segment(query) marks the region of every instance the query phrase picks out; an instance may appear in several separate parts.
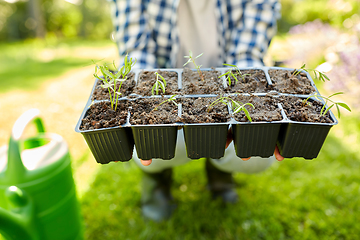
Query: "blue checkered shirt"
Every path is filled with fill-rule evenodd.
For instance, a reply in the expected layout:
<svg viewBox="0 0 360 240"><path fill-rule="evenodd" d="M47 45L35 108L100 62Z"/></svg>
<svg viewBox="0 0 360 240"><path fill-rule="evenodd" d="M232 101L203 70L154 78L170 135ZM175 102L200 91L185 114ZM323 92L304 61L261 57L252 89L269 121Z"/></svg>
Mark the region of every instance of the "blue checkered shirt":
<svg viewBox="0 0 360 240"><path fill-rule="evenodd" d="M129 56L137 59L136 68L171 68L175 66L176 56L179 49L179 41L178 32L176 28L177 14L177 8L180 0L112 0L111 2L113 20L115 28L115 39L117 43L119 52L121 58L129 52ZM276 33L276 21L279 15L280 3L276 0L212 0L215 5L215 14L217 22L217 30L220 35L218 44L221 50L222 50L219 57L223 63L233 64L242 67L263 65L263 58L272 38Z"/></svg>

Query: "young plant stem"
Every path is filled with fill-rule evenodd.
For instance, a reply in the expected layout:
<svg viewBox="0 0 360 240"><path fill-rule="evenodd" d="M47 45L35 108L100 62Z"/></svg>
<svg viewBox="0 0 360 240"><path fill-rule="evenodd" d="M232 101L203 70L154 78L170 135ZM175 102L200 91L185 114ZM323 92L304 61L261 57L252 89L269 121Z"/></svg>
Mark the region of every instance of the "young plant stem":
<svg viewBox="0 0 360 240"><path fill-rule="evenodd" d="M167 99L162 102L156 107L152 110L155 111L157 111L159 107L163 104L167 102L171 102L175 105L178 106L178 103L175 102L176 98L175 96L177 95L173 95L168 99Z"/></svg>
<svg viewBox="0 0 360 240"><path fill-rule="evenodd" d="M192 62L197 70L198 73L202 81L204 81L204 77L203 74L200 69L202 65L197 65L195 61L195 59L196 59L203 55L203 53L200 54L194 58L192 55L192 51L190 49L189 54L189 56L184 56L184 58L188 58L188 61L182 66L185 66L191 62Z"/></svg>
<svg viewBox="0 0 360 240"><path fill-rule="evenodd" d="M315 79L321 80L321 81L325 82L325 80L326 80L330 81L329 77L325 74L315 69L309 69L304 67L307 65L303 64L300 69L295 69L292 75L293 76L294 76L298 75L301 71L302 70L306 72L312 71L315 77Z"/></svg>
<svg viewBox="0 0 360 240"><path fill-rule="evenodd" d="M245 103L245 104L242 103L234 100L229 97L221 97L219 98L210 104L207 110L209 113L213 107L217 104L222 103L226 105L229 103L231 103L232 114L234 115L235 114L239 112L244 111L245 114L247 118L251 123L252 121L251 117L248 111L245 107L246 106L250 106L254 108L255 108L253 104L249 103Z"/></svg>
<svg viewBox="0 0 360 240"><path fill-rule="evenodd" d="M95 70L94 77L95 77L103 83L100 87L107 88L109 93L109 98L111 105L112 110L116 111L118 102L118 99L121 94L120 90L121 90L122 83L127 80L128 75L131 71L132 67L136 64L136 59L134 60L126 55L124 58L124 63L123 67L120 68L118 72L114 74L113 72L109 70L109 68L106 63L100 66L96 65ZM100 70L103 76L104 77L99 77L97 73L98 68ZM116 66L114 62L113 61L113 65L116 70ZM119 87L117 89L117 83L119 83Z"/></svg>
<svg viewBox="0 0 360 240"><path fill-rule="evenodd" d="M156 75L156 80L153 86L151 91L152 95L156 95L154 93L155 91L157 96L159 91L159 87L161 88L164 94L165 94L166 82L164 78L165 77L163 77L157 72L153 73ZM159 80L159 76L160 78L162 80Z"/></svg>
<svg viewBox="0 0 360 240"><path fill-rule="evenodd" d="M320 112L320 116L325 116L326 113L334 106L336 106L337 111L338 115L338 118L340 118L340 107L344 108L350 112L352 112L351 111L350 107L346 104L341 102L336 102L331 99L330 98L337 95L343 94L343 92L338 92L333 94L328 97L320 96L322 95L316 94L312 95L307 98L303 100L303 104L305 107L305 104L309 104L308 101L311 97L314 97L321 101L323 99L325 99L325 103L322 108ZM329 102L333 103L326 109L325 108L328 102Z"/></svg>
<svg viewBox="0 0 360 240"><path fill-rule="evenodd" d="M252 74L242 74L239 68L235 65L228 64L224 63L223 65L233 67L230 69L225 73L218 77L220 78L227 75L228 81L228 85L231 86L231 75L234 78L235 84L239 81L238 80L236 76L240 76L243 80L245 80L245 76L249 75L250 76ZM235 74L232 72L235 71Z"/></svg>

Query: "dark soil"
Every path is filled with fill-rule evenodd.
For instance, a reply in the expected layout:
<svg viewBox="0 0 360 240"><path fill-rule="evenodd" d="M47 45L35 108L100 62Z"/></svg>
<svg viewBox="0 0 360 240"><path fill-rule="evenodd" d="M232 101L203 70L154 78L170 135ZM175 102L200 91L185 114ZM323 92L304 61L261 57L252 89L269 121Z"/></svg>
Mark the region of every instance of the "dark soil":
<svg viewBox="0 0 360 240"><path fill-rule="evenodd" d="M315 89L311 84L310 80L307 78L306 73L302 72L294 76L293 73L295 71L285 70L277 70L271 69L273 70L269 70L269 75L273 85L274 90L275 90L282 93L297 94L309 94L315 92Z"/></svg>
<svg viewBox="0 0 360 240"><path fill-rule="evenodd" d="M229 93L253 93L268 92L272 89L272 85L268 85L264 71L260 70L240 70L241 74L241 75L236 71L232 71L235 76L236 76L237 80L237 83L235 80L231 75L230 77L231 81L231 85L229 87L229 84L228 75L225 76L226 80L227 88L224 90Z"/></svg>
<svg viewBox="0 0 360 240"><path fill-rule="evenodd" d="M156 81L156 78L155 71L145 71L141 72L139 77L138 84L135 86L134 93L144 96L151 96L152 94L151 92L152 88ZM178 93L178 76L177 72L171 71L162 71L158 70L157 72L164 78L166 82L165 92L164 94L161 88L159 88L159 95L173 95L177 93ZM161 80L162 82L162 80L159 76L159 80Z"/></svg>
<svg viewBox="0 0 360 240"><path fill-rule="evenodd" d="M128 114L127 107L127 102L123 101L119 101L116 111L112 110L110 102L100 102L92 104L89 108L85 116L82 120L81 127L80 125L80 130L92 130L96 129L113 127L120 126L126 123L126 119Z"/></svg>
<svg viewBox="0 0 360 240"><path fill-rule="evenodd" d="M238 96L230 97L234 100L243 104L248 103L252 103L255 108L248 106L244 106L248 111L253 122L263 122L280 121L283 119L281 114L281 110L279 109L277 104L278 100L271 96L266 96L260 97L252 95L250 96L236 95ZM234 115L235 120L239 122L247 122L249 121L243 111L242 111L235 114Z"/></svg>
<svg viewBox="0 0 360 240"><path fill-rule="evenodd" d="M184 123L221 123L230 121L230 117L227 106L223 104L216 104L208 113L208 108L211 104L213 102L218 98L185 98L181 100L182 106L182 113L181 117Z"/></svg>
<svg viewBox="0 0 360 240"><path fill-rule="evenodd" d="M200 76L196 70L191 70L187 68L184 68L182 75L182 88L181 93L186 95L195 94L218 94L223 92L223 88L221 79L218 77L222 74L218 71L212 70L203 70L201 71L204 77L204 80L201 80Z"/></svg>
<svg viewBox="0 0 360 240"><path fill-rule="evenodd" d="M163 97L161 98L150 98L138 99L130 103L131 108L130 109L131 116L130 119L130 123L133 125L157 124L170 124L178 122L182 122L178 116L178 107L174 103L170 102L166 102L160 105L163 101L168 99ZM154 110L157 106L158 110Z"/></svg>
<svg viewBox="0 0 360 240"><path fill-rule="evenodd" d="M122 95L120 96L122 97L127 96L132 93L135 86L135 74L133 73L129 73L128 78L125 82L122 83L120 91ZM97 80L96 85L94 91L92 95L92 100L105 100L109 99L109 92L107 88L103 88L100 86L104 83L101 81ZM117 90L118 88L120 83L117 83ZM112 91L111 94L113 94Z"/></svg>
<svg viewBox="0 0 360 240"><path fill-rule="evenodd" d="M310 104L304 104L303 99L291 96L281 96L280 99L282 105L286 115L290 120L301 122L305 122L328 123L334 123L330 116L329 112L324 116L320 116L320 113L323 106L321 102L309 100L308 103Z"/></svg>

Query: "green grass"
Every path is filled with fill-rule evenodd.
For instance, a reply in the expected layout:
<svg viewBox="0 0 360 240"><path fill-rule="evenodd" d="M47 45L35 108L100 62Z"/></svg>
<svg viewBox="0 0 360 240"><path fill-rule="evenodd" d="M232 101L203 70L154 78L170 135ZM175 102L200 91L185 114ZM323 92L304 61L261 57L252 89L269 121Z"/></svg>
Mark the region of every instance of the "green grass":
<svg viewBox="0 0 360 240"><path fill-rule="evenodd" d="M92 64L92 59L79 55L73 52L81 48L107 46L114 43L108 40L96 41L85 41L75 40L61 41L55 40L51 41L35 40L30 40L25 42L5 43L0 43L0 93L16 89L29 90L38 88L43 82L56 77L71 69Z"/></svg>
<svg viewBox="0 0 360 240"><path fill-rule="evenodd" d="M175 174L173 188L173 193L178 205L176 212L170 220L162 223L153 223L142 218L140 208L140 185L141 171L132 163L112 163L101 167L89 191L84 194L81 200L83 214L86 226L86 239L357 239L360 232L360 227L357 223L360 209L360 178L358 171L360 164L359 149L349 146L334 134L339 131L335 130L330 133L318 158L313 160L295 159L288 159L280 163L276 163L268 170L260 174L252 175L234 174L238 185L237 190L240 196L240 202L235 205L224 206L218 201L210 201L210 195L205 187L206 183L203 161L194 161L186 165L175 168ZM334 128L341 128L345 135L356 133L357 138L360 130L360 124L355 117L343 117L339 126ZM351 144L359 145L359 138ZM187 188L179 187L186 184ZM183 193L180 189L187 189Z"/></svg>

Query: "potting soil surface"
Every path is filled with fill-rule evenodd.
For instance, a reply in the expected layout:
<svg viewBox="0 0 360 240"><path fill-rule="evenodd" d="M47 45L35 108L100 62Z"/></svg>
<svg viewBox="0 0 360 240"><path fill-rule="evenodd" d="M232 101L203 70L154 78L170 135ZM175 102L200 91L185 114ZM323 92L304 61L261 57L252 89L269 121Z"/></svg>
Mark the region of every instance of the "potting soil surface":
<svg viewBox="0 0 360 240"><path fill-rule="evenodd" d="M304 103L302 98L299 98L291 96L281 96L279 99L287 116L290 120L302 122L306 122L327 123L333 123L333 122L328 111L324 116L320 115L323 104L317 101L307 101L307 103Z"/></svg>

